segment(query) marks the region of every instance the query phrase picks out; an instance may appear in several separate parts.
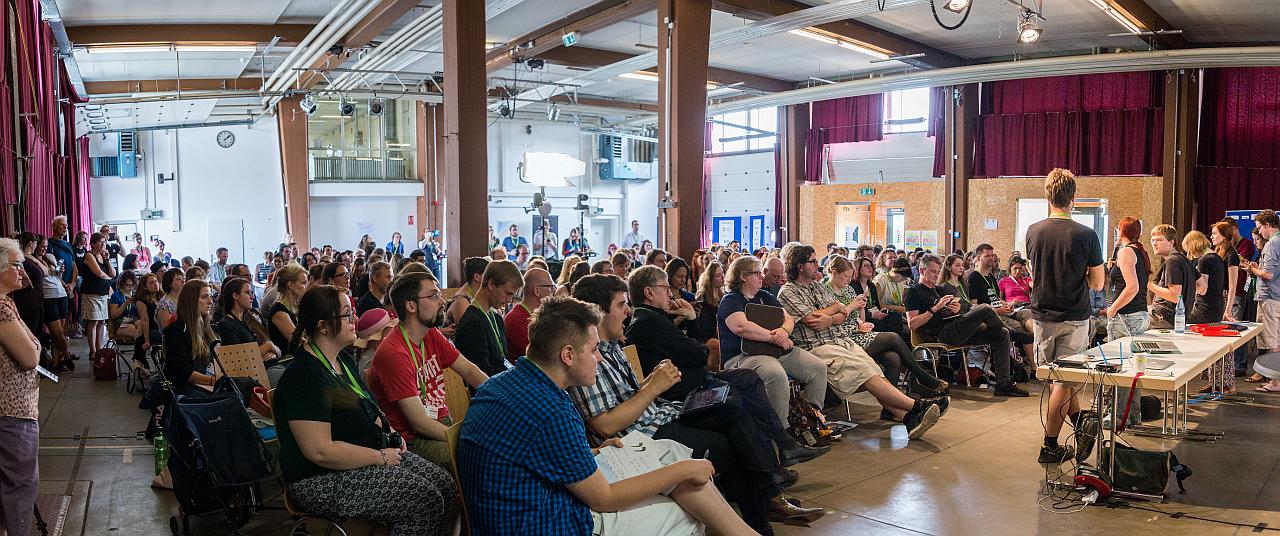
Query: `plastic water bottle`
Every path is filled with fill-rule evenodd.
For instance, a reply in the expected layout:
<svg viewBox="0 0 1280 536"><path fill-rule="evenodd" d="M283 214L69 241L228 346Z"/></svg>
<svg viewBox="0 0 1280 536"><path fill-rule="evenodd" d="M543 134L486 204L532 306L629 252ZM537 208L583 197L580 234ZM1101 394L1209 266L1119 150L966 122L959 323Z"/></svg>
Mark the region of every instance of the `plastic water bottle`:
<svg viewBox="0 0 1280 536"><path fill-rule="evenodd" d="M167 442L163 434L163 429L160 429L153 440L155 452L154 458L155 474L158 475L167 467L168 455Z"/></svg>
<svg viewBox="0 0 1280 536"><path fill-rule="evenodd" d="M1185 306L1182 298L1180 295L1176 305L1174 319L1174 332L1180 334L1185 333L1186 329L1186 315Z"/></svg>

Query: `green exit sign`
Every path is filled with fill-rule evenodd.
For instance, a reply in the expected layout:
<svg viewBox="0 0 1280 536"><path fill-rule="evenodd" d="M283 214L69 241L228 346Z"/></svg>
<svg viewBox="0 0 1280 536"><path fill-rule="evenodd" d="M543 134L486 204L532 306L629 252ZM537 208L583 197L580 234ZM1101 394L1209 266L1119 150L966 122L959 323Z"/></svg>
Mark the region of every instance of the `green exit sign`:
<svg viewBox="0 0 1280 536"><path fill-rule="evenodd" d="M870 196L875 194L875 192L874 188L861 188L860 191L860 195L866 196Z"/></svg>

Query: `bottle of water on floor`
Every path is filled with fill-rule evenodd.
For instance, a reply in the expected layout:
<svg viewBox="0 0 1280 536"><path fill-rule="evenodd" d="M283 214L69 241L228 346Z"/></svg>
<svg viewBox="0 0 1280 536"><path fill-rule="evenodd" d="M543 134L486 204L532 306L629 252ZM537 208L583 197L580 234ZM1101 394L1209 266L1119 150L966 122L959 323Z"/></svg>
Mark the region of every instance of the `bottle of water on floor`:
<svg viewBox="0 0 1280 536"><path fill-rule="evenodd" d="M157 475L164 471L167 465L168 455L167 442L163 434L163 428L154 437L153 442L155 453L154 457L155 473Z"/></svg>
<svg viewBox="0 0 1280 536"><path fill-rule="evenodd" d="M1174 332L1180 334L1185 333L1186 329L1186 315L1185 306L1182 298L1180 295L1175 309L1174 322Z"/></svg>

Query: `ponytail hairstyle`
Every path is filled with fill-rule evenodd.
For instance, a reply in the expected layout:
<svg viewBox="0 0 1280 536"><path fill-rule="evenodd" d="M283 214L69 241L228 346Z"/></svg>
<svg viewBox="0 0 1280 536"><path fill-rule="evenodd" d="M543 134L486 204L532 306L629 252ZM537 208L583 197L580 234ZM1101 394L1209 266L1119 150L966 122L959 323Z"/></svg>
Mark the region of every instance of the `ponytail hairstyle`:
<svg viewBox="0 0 1280 536"><path fill-rule="evenodd" d="M299 301L297 314L298 322L286 354L298 356L300 351L305 351L303 345L317 340L322 334L322 327L331 336L338 332L341 312L341 300L346 300L344 289L331 285L314 285L305 292Z"/></svg>
<svg viewBox="0 0 1280 536"><path fill-rule="evenodd" d="M1224 238L1223 242L1214 247L1214 251L1225 260L1230 252L1235 250L1239 235L1237 229L1227 222L1223 221L1215 223L1211 226L1211 230L1216 230L1220 236Z"/></svg>
<svg viewBox="0 0 1280 536"><path fill-rule="evenodd" d="M1141 221L1130 216L1126 216L1120 220L1117 227L1120 235L1128 240L1132 245L1136 246L1136 252L1142 261L1145 271L1144 277L1151 275L1151 265L1149 256L1146 251L1141 240L1142 234L1142 225Z"/></svg>
<svg viewBox="0 0 1280 536"><path fill-rule="evenodd" d="M177 318L184 323L191 343L192 359L198 370L207 367L212 357L212 345L216 342L217 338L212 329L209 315L200 309L199 303L202 292L211 286L206 282L202 280L190 280L183 285L179 295L176 313Z"/></svg>

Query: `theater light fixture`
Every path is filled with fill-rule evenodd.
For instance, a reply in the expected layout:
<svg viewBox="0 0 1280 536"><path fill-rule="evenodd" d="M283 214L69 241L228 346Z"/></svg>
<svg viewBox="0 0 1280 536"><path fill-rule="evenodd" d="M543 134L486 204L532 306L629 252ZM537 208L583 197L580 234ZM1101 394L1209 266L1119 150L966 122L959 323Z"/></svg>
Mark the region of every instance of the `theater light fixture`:
<svg viewBox="0 0 1280 536"><path fill-rule="evenodd" d="M311 95L305 95L299 102L298 106L307 116L311 116L316 112L318 107Z"/></svg>
<svg viewBox="0 0 1280 536"><path fill-rule="evenodd" d="M374 117L378 117L382 114L384 107L384 103L383 99L379 98L375 98L370 100L369 105L369 114Z"/></svg>
<svg viewBox="0 0 1280 536"><path fill-rule="evenodd" d="M972 0L950 0L943 3L943 8L954 13L963 13L970 5Z"/></svg>
<svg viewBox="0 0 1280 536"><path fill-rule="evenodd" d="M345 117L349 117L353 116L355 108L354 103L349 102L344 99L339 105L339 111L341 116Z"/></svg>
<svg viewBox="0 0 1280 536"><path fill-rule="evenodd" d="M1036 42L1040 40L1042 36L1043 30L1034 20L1034 15L1028 11L1021 15L1021 20L1018 25L1018 42L1028 44Z"/></svg>

